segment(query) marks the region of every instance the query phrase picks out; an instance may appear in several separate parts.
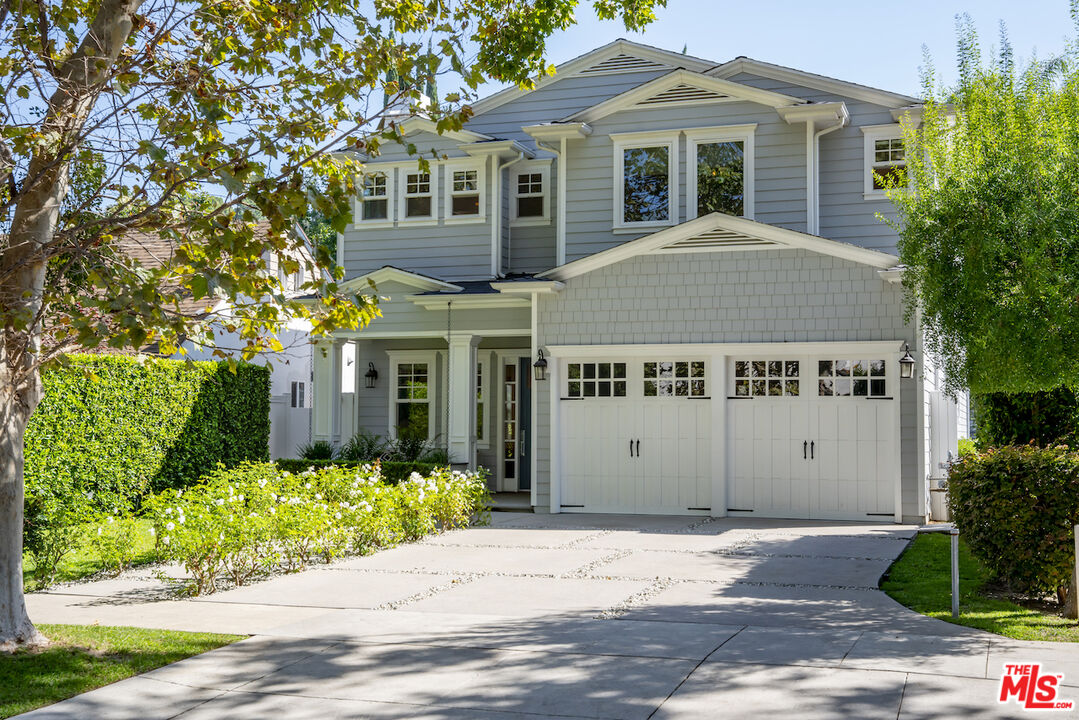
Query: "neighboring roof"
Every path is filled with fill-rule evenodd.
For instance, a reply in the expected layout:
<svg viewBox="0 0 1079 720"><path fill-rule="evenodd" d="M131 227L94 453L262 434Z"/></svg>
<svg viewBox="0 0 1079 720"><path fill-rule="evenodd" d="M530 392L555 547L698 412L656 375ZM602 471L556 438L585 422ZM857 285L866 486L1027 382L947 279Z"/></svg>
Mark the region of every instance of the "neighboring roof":
<svg viewBox="0 0 1079 720"><path fill-rule="evenodd" d="M858 246L720 213L713 213L625 243L538 274L537 277L563 281L639 255L659 252L670 253L682 253L767 247L803 249L852 261L882 269L892 268L899 262L896 256Z"/></svg>
<svg viewBox="0 0 1079 720"><path fill-rule="evenodd" d="M711 69L707 74L720 78L729 78L740 73L746 73L783 81L887 107L900 107L921 104L921 99L909 96L792 68L756 60L742 56Z"/></svg>
<svg viewBox="0 0 1079 720"><path fill-rule="evenodd" d="M426 132L442 136L462 142L475 142L495 140L494 137L465 129L458 130L446 129L439 131L437 123L428 118L420 116L412 116L398 123L398 127L405 136L418 132Z"/></svg>
<svg viewBox="0 0 1079 720"><path fill-rule="evenodd" d="M621 38L556 66L554 75L535 78L535 89L548 87L566 78L582 74L608 74L677 68L684 68L697 72L703 72L715 66L713 61L673 52ZM474 103L472 107L475 116L485 113L532 91L513 86L496 93ZM640 62L628 62L620 56L630 59L637 58Z"/></svg>
<svg viewBox="0 0 1079 720"><path fill-rule="evenodd" d="M423 274L404 270L390 265L386 265L378 269L353 278L341 284L340 289L346 292L355 292L367 288L373 283L377 292L379 282L397 282L426 292L435 291L445 291L456 292L461 290L461 285L447 282Z"/></svg>
<svg viewBox="0 0 1079 720"><path fill-rule="evenodd" d="M639 105L649 107L648 103L659 103L653 99L659 97L669 90L683 87L704 89L709 96L699 100L685 100L693 95L683 91L669 102L681 104L692 102L717 102L730 99L746 100L775 108L807 104L805 100L796 97L759 89L683 69L678 69L562 119L562 122L578 122L591 123L613 113Z"/></svg>

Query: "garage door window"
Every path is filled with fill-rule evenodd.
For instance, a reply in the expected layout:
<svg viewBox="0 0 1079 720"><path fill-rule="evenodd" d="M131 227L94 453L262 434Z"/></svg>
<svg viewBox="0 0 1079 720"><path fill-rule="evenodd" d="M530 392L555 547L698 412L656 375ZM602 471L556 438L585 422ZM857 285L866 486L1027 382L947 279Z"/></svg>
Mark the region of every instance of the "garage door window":
<svg viewBox="0 0 1079 720"><path fill-rule="evenodd" d="M792 397L800 395L800 361L794 360L736 360L734 364L735 390L735 397L778 397L783 396Z"/></svg>
<svg viewBox="0 0 1079 720"><path fill-rule="evenodd" d="M705 361L649 361L643 363L643 396L648 397L706 397Z"/></svg>
<svg viewBox="0 0 1079 720"><path fill-rule="evenodd" d="M626 363L598 362L588 362L584 363L569 363L567 370L567 398L599 398L626 397L627 391Z"/></svg>
<svg viewBox="0 0 1079 720"><path fill-rule="evenodd" d="M887 397L886 364L884 360L844 360L818 360L818 395L822 397Z"/></svg>

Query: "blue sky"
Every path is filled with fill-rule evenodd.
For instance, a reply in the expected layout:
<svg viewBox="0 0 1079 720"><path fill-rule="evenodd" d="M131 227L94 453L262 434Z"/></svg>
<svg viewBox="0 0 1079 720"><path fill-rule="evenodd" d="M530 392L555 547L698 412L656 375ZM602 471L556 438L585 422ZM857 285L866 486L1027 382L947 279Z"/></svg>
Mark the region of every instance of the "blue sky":
<svg viewBox="0 0 1079 720"><path fill-rule="evenodd" d="M918 94L919 68L922 64L922 45L926 45L943 80L955 79L955 14L970 13L986 49L997 44L999 20L1005 21L1017 56L1028 57L1035 49L1040 57L1059 52L1073 33L1067 0L911 0L907 2L855 2L844 0L830 3L783 0L732 2L725 0L669 0L667 9L659 9L659 19L642 34L628 34L620 23L597 21L587 0L583 0L578 25L551 38L548 57L557 64L621 36L679 52L685 44L690 54L721 62L741 55L903 93Z"/></svg>

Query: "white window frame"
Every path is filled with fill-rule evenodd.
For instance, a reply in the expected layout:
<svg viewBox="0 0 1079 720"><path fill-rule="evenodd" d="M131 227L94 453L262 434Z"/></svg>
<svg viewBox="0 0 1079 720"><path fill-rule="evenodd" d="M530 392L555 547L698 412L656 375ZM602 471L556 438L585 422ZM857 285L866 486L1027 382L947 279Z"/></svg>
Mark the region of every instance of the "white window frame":
<svg viewBox="0 0 1079 720"><path fill-rule="evenodd" d="M864 137L863 166L863 195L865 200L879 200L886 199L886 190L873 188L872 174L875 164L875 141L882 140L904 139L900 123L895 123L881 125L865 126L861 128ZM906 165L905 159L902 166Z"/></svg>
<svg viewBox="0 0 1079 720"><path fill-rule="evenodd" d="M521 163L511 166L510 221L511 227L517 227L549 225L551 221L551 199L552 195L550 186L551 168L551 159ZM518 217L518 202L519 197L543 197L543 214L540 216ZM541 174L542 192L537 194L520 195L518 191L518 177L522 174Z"/></svg>
<svg viewBox="0 0 1079 720"><path fill-rule="evenodd" d="M399 363L428 363L428 397L426 401L428 405L428 440L433 441L436 436L436 425L435 382L437 375L437 365L438 355L437 351L387 351L390 367L390 384L388 390L388 432L390 438L396 439L397 435L396 428L397 407L398 367ZM438 385L446 385L441 381Z"/></svg>
<svg viewBox="0 0 1079 720"><path fill-rule="evenodd" d="M464 162L448 162L443 165L445 169L443 223L448 224L486 223L486 163L481 160ZM455 193L453 189L453 172L472 170L477 173L478 212L472 215L452 215L452 199L457 194L473 194L469 192Z"/></svg>
<svg viewBox="0 0 1079 720"><path fill-rule="evenodd" d="M613 145L613 230L631 232L644 228L662 228L679 224L679 142L680 130L657 131L610 134ZM668 169L669 199L668 216L666 220L654 221L624 222L624 153L627 149L666 146L668 150Z"/></svg>
<svg viewBox="0 0 1079 720"><path fill-rule="evenodd" d="M417 165L411 164L399 168L400 176L398 199L398 224L412 226L421 225L432 225L438 222L438 165L432 162L429 166L430 185L429 194L431 201L431 214L424 216L406 217L406 201L409 196L407 192L407 179L409 174L422 174L423 172ZM426 196L426 194L415 194L410 197L418 197Z"/></svg>
<svg viewBox="0 0 1079 720"><path fill-rule="evenodd" d="M750 219L754 218L755 154L755 132L757 124L749 124L685 129L686 145L686 163L687 221L697 218L698 209L697 164L697 150L699 145L706 144L739 141L744 143L743 181L744 185L742 218Z"/></svg>
<svg viewBox="0 0 1079 720"><path fill-rule="evenodd" d="M477 359L477 370L479 376L477 380L477 397L481 392L483 396L483 409L482 414L477 411L477 420L481 421L484 433L482 437L477 431L476 436L477 447L483 449L490 449L490 425L489 420L490 416L492 399L489 390L491 384L488 372L488 363L486 359Z"/></svg>
<svg viewBox="0 0 1079 720"><path fill-rule="evenodd" d="M290 408L301 409L306 408L307 397L305 381L292 381L290 388Z"/></svg>
<svg viewBox="0 0 1079 720"><path fill-rule="evenodd" d="M355 200L353 211L353 225L358 228L379 228L392 227L394 223L397 200L395 193L395 178L396 166L370 166L366 168L367 172L360 179L361 184L358 195ZM366 175L382 174L386 177L386 184L387 217L382 219L363 220L363 205L364 201L363 194Z"/></svg>

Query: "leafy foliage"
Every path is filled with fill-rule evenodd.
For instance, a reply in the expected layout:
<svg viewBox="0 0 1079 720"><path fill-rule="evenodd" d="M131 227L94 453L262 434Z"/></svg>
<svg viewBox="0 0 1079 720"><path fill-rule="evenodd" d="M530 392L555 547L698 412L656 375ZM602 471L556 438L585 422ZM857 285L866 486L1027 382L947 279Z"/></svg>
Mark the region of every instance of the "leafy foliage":
<svg viewBox="0 0 1079 720"><path fill-rule="evenodd" d="M323 440L319 440L301 445L297 448L297 453L302 460L332 460L336 458L338 454L337 450L331 442Z"/></svg>
<svg viewBox="0 0 1079 720"><path fill-rule="evenodd" d="M1049 391L1028 393L993 393L976 396L974 402L979 442L984 446L1023 445L1031 443L1043 446L1066 444L1074 447L1079 446L1079 398L1074 390L1061 387Z"/></svg>
<svg viewBox="0 0 1079 720"><path fill-rule="evenodd" d="M248 463L229 470L222 468L187 490L167 490L150 499L146 506L160 540L163 556L183 564L193 578L192 593L213 593L224 576L237 586L273 571L297 572L315 559L328 560L346 553L363 553L442 530L467 525L475 518L485 522L489 497L483 475L437 470L426 476L415 474L396 484L385 484L377 466L356 468L329 467L293 475L269 463Z"/></svg>
<svg viewBox="0 0 1079 720"><path fill-rule="evenodd" d="M377 465L383 482L392 483L400 482L407 479L414 473L424 476L434 473L441 467L446 467L445 463L382 461L352 461L340 459L326 460L281 459L274 461L278 468L284 471L295 473L302 473L311 469L317 470L330 467L349 468L361 468L366 465Z"/></svg>
<svg viewBox="0 0 1079 720"><path fill-rule="evenodd" d="M1074 561L1073 526L1079 524L1079 455L1063 447L1045 448L1024 446L1003 448L963 456L951 469L948 484L951 512L965 542L996 576L1016 592L1038 594L1061 591L1070 581Z"/></svg>
<svg viewBox="0 0 1079 720"><path fill-rule="evenodd" d="M920 128L903 121L910 192L892 185L888 194L899 211L900 259L908 269L903 279L910 292L910 306L919 308L928 337L928 348L943 358L949 382L980 392L1019 392L1047 390L1079 381L1079 316L1075 309L1079 290L1079 47L1073 41L1062 56L1048 62L1032 61L1022 68L1016 64L1006 34L995 62L985 63L969 17L958 23L959 82L954 88L936 89L932 70L925 75L926 104ZM1072 0L1072 16L1079 25L1079 1Z"/></svg>

